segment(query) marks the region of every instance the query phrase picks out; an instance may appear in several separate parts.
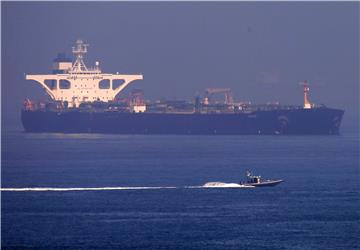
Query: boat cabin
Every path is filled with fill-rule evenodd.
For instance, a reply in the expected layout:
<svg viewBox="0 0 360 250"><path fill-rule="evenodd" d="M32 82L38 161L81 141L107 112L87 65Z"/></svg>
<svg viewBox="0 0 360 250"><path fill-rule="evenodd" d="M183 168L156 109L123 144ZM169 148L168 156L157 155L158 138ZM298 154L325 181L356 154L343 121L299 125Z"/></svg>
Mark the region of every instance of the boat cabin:
<svg viewBox="0 0 360 250"><path fill-rule="evenodd" d="M246 173L247 179L247 183L260 183L261 181L261 176L256 176L252 175L248 170Z"/></svg>

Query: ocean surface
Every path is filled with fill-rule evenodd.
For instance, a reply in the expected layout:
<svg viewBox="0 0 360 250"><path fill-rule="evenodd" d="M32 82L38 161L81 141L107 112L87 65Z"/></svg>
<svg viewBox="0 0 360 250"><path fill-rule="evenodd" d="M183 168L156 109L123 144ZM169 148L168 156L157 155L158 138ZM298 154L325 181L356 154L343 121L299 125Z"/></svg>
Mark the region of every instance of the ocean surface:
<svg viewBox="0 0 360 250"><path fill-rule="evenodd" d="M30 134L13 131L2 134L1 249L253 249L360 249L359 139L357 134L345 133L339 136L162 136L75 134ZM232 184L218 184L219 188L207 188L203 185L208 182L237 183L244 178L246 169L265 178L284 179L284 183L272 188L242 188Z"/></svg>

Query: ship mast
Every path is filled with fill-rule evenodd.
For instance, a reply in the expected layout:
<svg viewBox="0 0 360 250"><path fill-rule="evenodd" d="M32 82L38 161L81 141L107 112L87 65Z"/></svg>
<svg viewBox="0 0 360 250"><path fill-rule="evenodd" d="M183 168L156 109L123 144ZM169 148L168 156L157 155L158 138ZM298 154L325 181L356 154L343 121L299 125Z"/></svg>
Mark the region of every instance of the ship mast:
<svg viewBox="0 0 360 250"><path fill-rule="evenodd" d="M76 42L76 44L73 48L72 46L72 53L73 53L75 57L75 61L70 71L70 73L80 73L88 70L83 60L83 55L87 53L87 46L89 46L89 45L84 43L82 40L78 39Z"/></svg>
<svg viewBox="0 0 360 250"><path fill-rule="evenodd" d="M306 109L311 109L311 104L308 99L308 95L310 90L309 87L309 85L307 81L304 81L302 84L304 88L303 90L304 94L304 101L303 108Z"/></svg>

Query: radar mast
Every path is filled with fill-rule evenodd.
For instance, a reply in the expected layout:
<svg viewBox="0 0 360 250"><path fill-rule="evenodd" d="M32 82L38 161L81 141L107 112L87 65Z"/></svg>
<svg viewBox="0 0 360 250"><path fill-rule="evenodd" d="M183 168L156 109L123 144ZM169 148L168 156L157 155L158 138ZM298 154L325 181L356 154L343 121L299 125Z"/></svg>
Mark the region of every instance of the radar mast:
<svg viewBox="0 0 360 250"><path fill-rule="evenodd" d="M78 73L86 71L88 71L88 70L83 60L83 55L87 53L87 46L89 46L89 45L84 43L81 39L76 40L76 44L73 48L72 46L72 51L75 57L76 58L71 70L71 73Z"/></svg>

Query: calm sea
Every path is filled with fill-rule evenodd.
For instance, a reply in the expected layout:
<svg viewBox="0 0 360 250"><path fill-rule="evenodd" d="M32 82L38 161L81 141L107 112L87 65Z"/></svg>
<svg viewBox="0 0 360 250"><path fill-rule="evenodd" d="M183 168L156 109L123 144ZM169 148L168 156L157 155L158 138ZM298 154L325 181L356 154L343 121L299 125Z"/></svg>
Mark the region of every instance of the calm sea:
<svg viewBox="0 0 360 250"><path fill-rule="evenodd" d="M29 134L18 132L9 132L2 135L2 188L10 188L14 191L1 191L1 244L4 249L211 249L360 249L359 140L357 134L345 134L338 136L156 136L80 134ZM246 169L265 178L284 179L284 183L272 188L207 188L201 187L208 182L236 183L243 179Z"/></svg>

